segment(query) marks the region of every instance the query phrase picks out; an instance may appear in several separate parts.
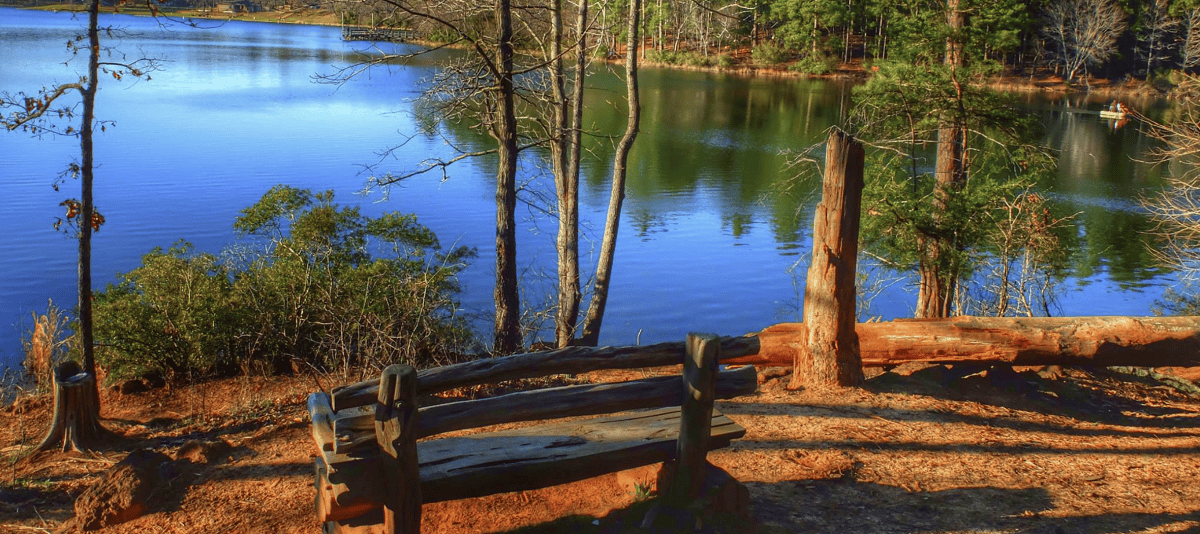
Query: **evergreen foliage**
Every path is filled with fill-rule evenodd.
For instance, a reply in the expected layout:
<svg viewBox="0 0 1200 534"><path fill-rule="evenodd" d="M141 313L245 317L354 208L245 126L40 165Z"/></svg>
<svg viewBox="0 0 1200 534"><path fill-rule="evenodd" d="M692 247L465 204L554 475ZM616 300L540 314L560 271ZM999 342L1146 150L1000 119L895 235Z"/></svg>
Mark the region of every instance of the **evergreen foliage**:
<svg viewBox="0 0 1200 534"><path fill-rule="evenodd" d="M458 273L475 252L462 246L443 253L435 235L412 215L387 213L375 218L362 216L357 208L334 204L333 194L277 185L240 215L233 226L251 241L220 256L198 251L184 241L165 251L157 248L143 258L142 264L96 295L97 336L104 348L98 359L116 377L158 374L177 379L263 366L278 369L297 363L335 372L347 372L354 366L382 366L399 361L428 365L468 349L470 337L465 321L457 315Z"/></svg>
<svg viewBox="0 0 1200 534"><path fill-rule="evenodd" d="M907 63L883 63L869 82L855 89L852 119L859 135L873 146L867 160L861 235L867 250L877 257L887 258L895 270L913 270L929 253L921 247L923 238L942 244L934 259L938 275L955 282L970 280L979 273L988 275L975 280L975 300L969 299L971 288L961 288L956 299L959 312L969 308L998 315L1014 313L1047 315L1049 294L1028 295L1030 278L1046 279L1064 276L1067 258L1063 240L1071 238L1060 224L1063 218L1041 210L1040 199L1025 192L1053 167L1053 159L1039 147L1024 143L1038 126L1032 118L1021 115L1010 97L968 82L984 74L942 65L919 66ZM940 125L948 122L965 125L967 134L964 167L968 179L960 186L939 191L932 161ZM945 195L936 203L935 195Z"/></svg>

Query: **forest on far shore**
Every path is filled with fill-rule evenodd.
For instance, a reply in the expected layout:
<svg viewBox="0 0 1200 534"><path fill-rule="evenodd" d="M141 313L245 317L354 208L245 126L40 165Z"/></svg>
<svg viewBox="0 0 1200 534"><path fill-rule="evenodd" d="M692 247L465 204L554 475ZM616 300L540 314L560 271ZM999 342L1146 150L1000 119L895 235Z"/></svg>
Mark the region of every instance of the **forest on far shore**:
<svg viewBox="0 0 1200 534"><path fill-rule="evenodd" d="M959 43L973 68L1011 75L1054 74L1073 84L1085 85L1094 77L1117 81L1132 77L1146 81L1169 80L1175 71L1196 73L1200 66L1200 0L796 0L649 0L642 3L641 29L644 57L654 62L701 67L733 67L749 63L810 74L830 73L840 65L891 60L909 63L940 62L949 42ZM287 0L165 0L160 9L210 9L220 13L245 14L317 10L334 12L341 23L411 28L422 32L425 39L441 42L450 37L427 21L406 14L395 0L313 0L304 4ZM593 55L603 58L621 50L629 0L589 0L588 9L595 19L588 30ZM531 48L538 48L537 24L518 29L514 38ZM484 5L481 10L463 20L475 20L479 27L464 31L484 36L490 23ZM6 0L0 5L47 6L46 0ZM567 3L562 12L567 21L579 4Z"/></svg>

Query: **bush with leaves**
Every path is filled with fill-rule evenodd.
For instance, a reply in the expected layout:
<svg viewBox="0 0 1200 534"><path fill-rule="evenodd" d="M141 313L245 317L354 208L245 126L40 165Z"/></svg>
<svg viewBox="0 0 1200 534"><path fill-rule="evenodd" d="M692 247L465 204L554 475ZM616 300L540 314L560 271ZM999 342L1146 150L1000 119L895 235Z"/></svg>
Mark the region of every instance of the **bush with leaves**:
<svg viewBox="0 0 1200 534"><path fill-rule="evenodd" d="M775 43L766 41L761 44L753 48L751 54L755 63L762 66L771 66L779 64L789 60L792 55L787 49Z"/></svg>
<svg viewBox="0 0 1200 534"><path fill-rule="evenodd" d="M250 241L218 258L185 245L147 255L139 267L97 296L98 336L107 347L101 360L118 377L156 372L175 377L192 377L239 367L284 369L297 363L344 374L354 369L373 370L398 361L427 365L468 350L472 338L464 320L457 315L457 275L475 252L462 246L442 253L435 235L412 215L387 213L375 218L363 216L357 208L335 205L333 194L277 185L240 215L233 226Z"/></svg>
<svg viewBox="0 0 1200 534"><path fill-rule="evenodd" d="M212 370L227 362L232 353L234 332L240 312L233 299L230 275L218 257L211 254L196 253L190 243L181 242L166 251L156 248L142 258L142 266L119 276L120 281L96 293L96 333L103 349L96 356L114 377L135 376L158 373L175 378Z"/></svg>

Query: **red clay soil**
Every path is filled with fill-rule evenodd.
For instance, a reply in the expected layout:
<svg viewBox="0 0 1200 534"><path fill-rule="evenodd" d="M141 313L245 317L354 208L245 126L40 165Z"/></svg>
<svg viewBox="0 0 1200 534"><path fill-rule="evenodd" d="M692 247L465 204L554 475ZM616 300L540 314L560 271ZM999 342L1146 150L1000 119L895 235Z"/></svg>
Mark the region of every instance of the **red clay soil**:
<svg viewBox="0 0 1200 534"><path fill-rule="evenodd" d="M774 379L761 386L759 394L717 404L720 410L747 429L747 436L709 457L749 487L755 519L736 531L772 533L1117 533L1200 532L1200 398L1158 380L1106 370L1069 369L1057 379L999 369L985 371L912 366L874 375L862 389L788 392ZM312 377L236 378L127 396L107 391L103 397L105 424L125 436L112 450L92 455L43 454L16 461L37 441L49 422L49 398L27 397L2 410L0 434L0 533L71 531L74 499L133 449L151 448L173 457L188 440L225 441L231 446L218 457L176 475L146 516L101 530L106 533L263 532L320 532L313 509L312 460L314 453L304 399L318 385ZM636 514L645 489L652 486L656 465L548 489L425 505L422 531L428 534L521 532L578 534L621 531L622 522ZM609 373L592 380L622 379Z"/></svg>

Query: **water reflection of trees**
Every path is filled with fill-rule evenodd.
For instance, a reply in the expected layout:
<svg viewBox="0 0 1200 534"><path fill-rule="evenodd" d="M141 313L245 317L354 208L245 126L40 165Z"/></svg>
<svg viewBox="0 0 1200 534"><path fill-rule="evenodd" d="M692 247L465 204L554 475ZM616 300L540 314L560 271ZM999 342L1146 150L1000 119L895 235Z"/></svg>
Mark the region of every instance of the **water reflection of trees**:
<svg viewBox="0 0 1200 534"><path fill-rule="evenodd" d="M785 168L781 149L802 149L820 141L829 125L837 122L848 100L848 87L809 81L752 80L705 73L649 70L643 75L643 130L632 156L628 203L631 232L639 240L663 239L664 233L696 211L715 212L724 233L738 240L765 231L783 255L801 254L812 214L803 209L816 203L815 184L787 192L776 186L795 172ZM1149 222L1133 201L1141 189L1160 187L1165 170L1134 161L1149 141L1135 127L1114 130L1097 116L1066 112L1034 99L1027 106L1044 109L1045 142L1059 152L1059 175L1038 185L1049 194L1049 206L1056 219L1077 214L1061 241L1072 250L1071 275L1082 280L1102 275L1127 288L1136 288L1163 274L1147 251ZM584 168L584 203L606 198L613 141L607 136L616 135L623 124L625 108L602 95L619 90L622 80L616 76L598 76L588 89L597 93L584 119L596 131L588 142L590 157ZM1101 102L1094 99L1070 101L1072 109L1099 109ZM1149 102L1137 102L1137 107L1150 108Z"/></svg>
<svg viewBox="0 0 1200 534"><path fill-rule="evenodd" d="M1136 205L1135 200L1143 189L1161 187L1166 169L1140 162L1152 142L1135 128L1114 129L1110 122L1087 113L1085 106L1095 109L1099 102L1082 100L1067 103L1072 107L1046 114L1048 144L1059 150L1059 172L1056 184L1044 184L1053 190L1057 201L1054 210L1059 213L1078 212L1074 220L1078 242L1072 262L1072 272L1078 279L1087 279L1104 273L1124 289L1143 287L1147 281L1164 274L1164 270L1156 265L1150 251L1159 246L1149 232L1152 226L1147 213Z"/></svg>
<svg viewBox="0 0 1200 534"><path fill-rule="evenodd" d="M771 194L776 185L789 176L782 151L806 147L820 141L829 125L837 123L849 102L849 86L825 82L749 79L724 75L663 70L649 70L643 73L643 118L639 144L632 154L632 173L628 191L630 204L657 213L686 212L692 208L678 200L681 195L702 191L702 197L714 207L723 221L738 221L743 236L751 233L759 222L768 222L778 243L793 243L802 237L802 222L797 219L797 203L809 200L806 195L795 196ZM599 161L605 161L611 153L611 143L603 135L613 135L623 123L624 111L617 106L599 106L588 110L585 119L598 133L589 147ZM609 168L604 163L586 168L584 180L594 197L604 190ZM621 82L617 77L599 79L592 91L612 91Z"/></svg>

